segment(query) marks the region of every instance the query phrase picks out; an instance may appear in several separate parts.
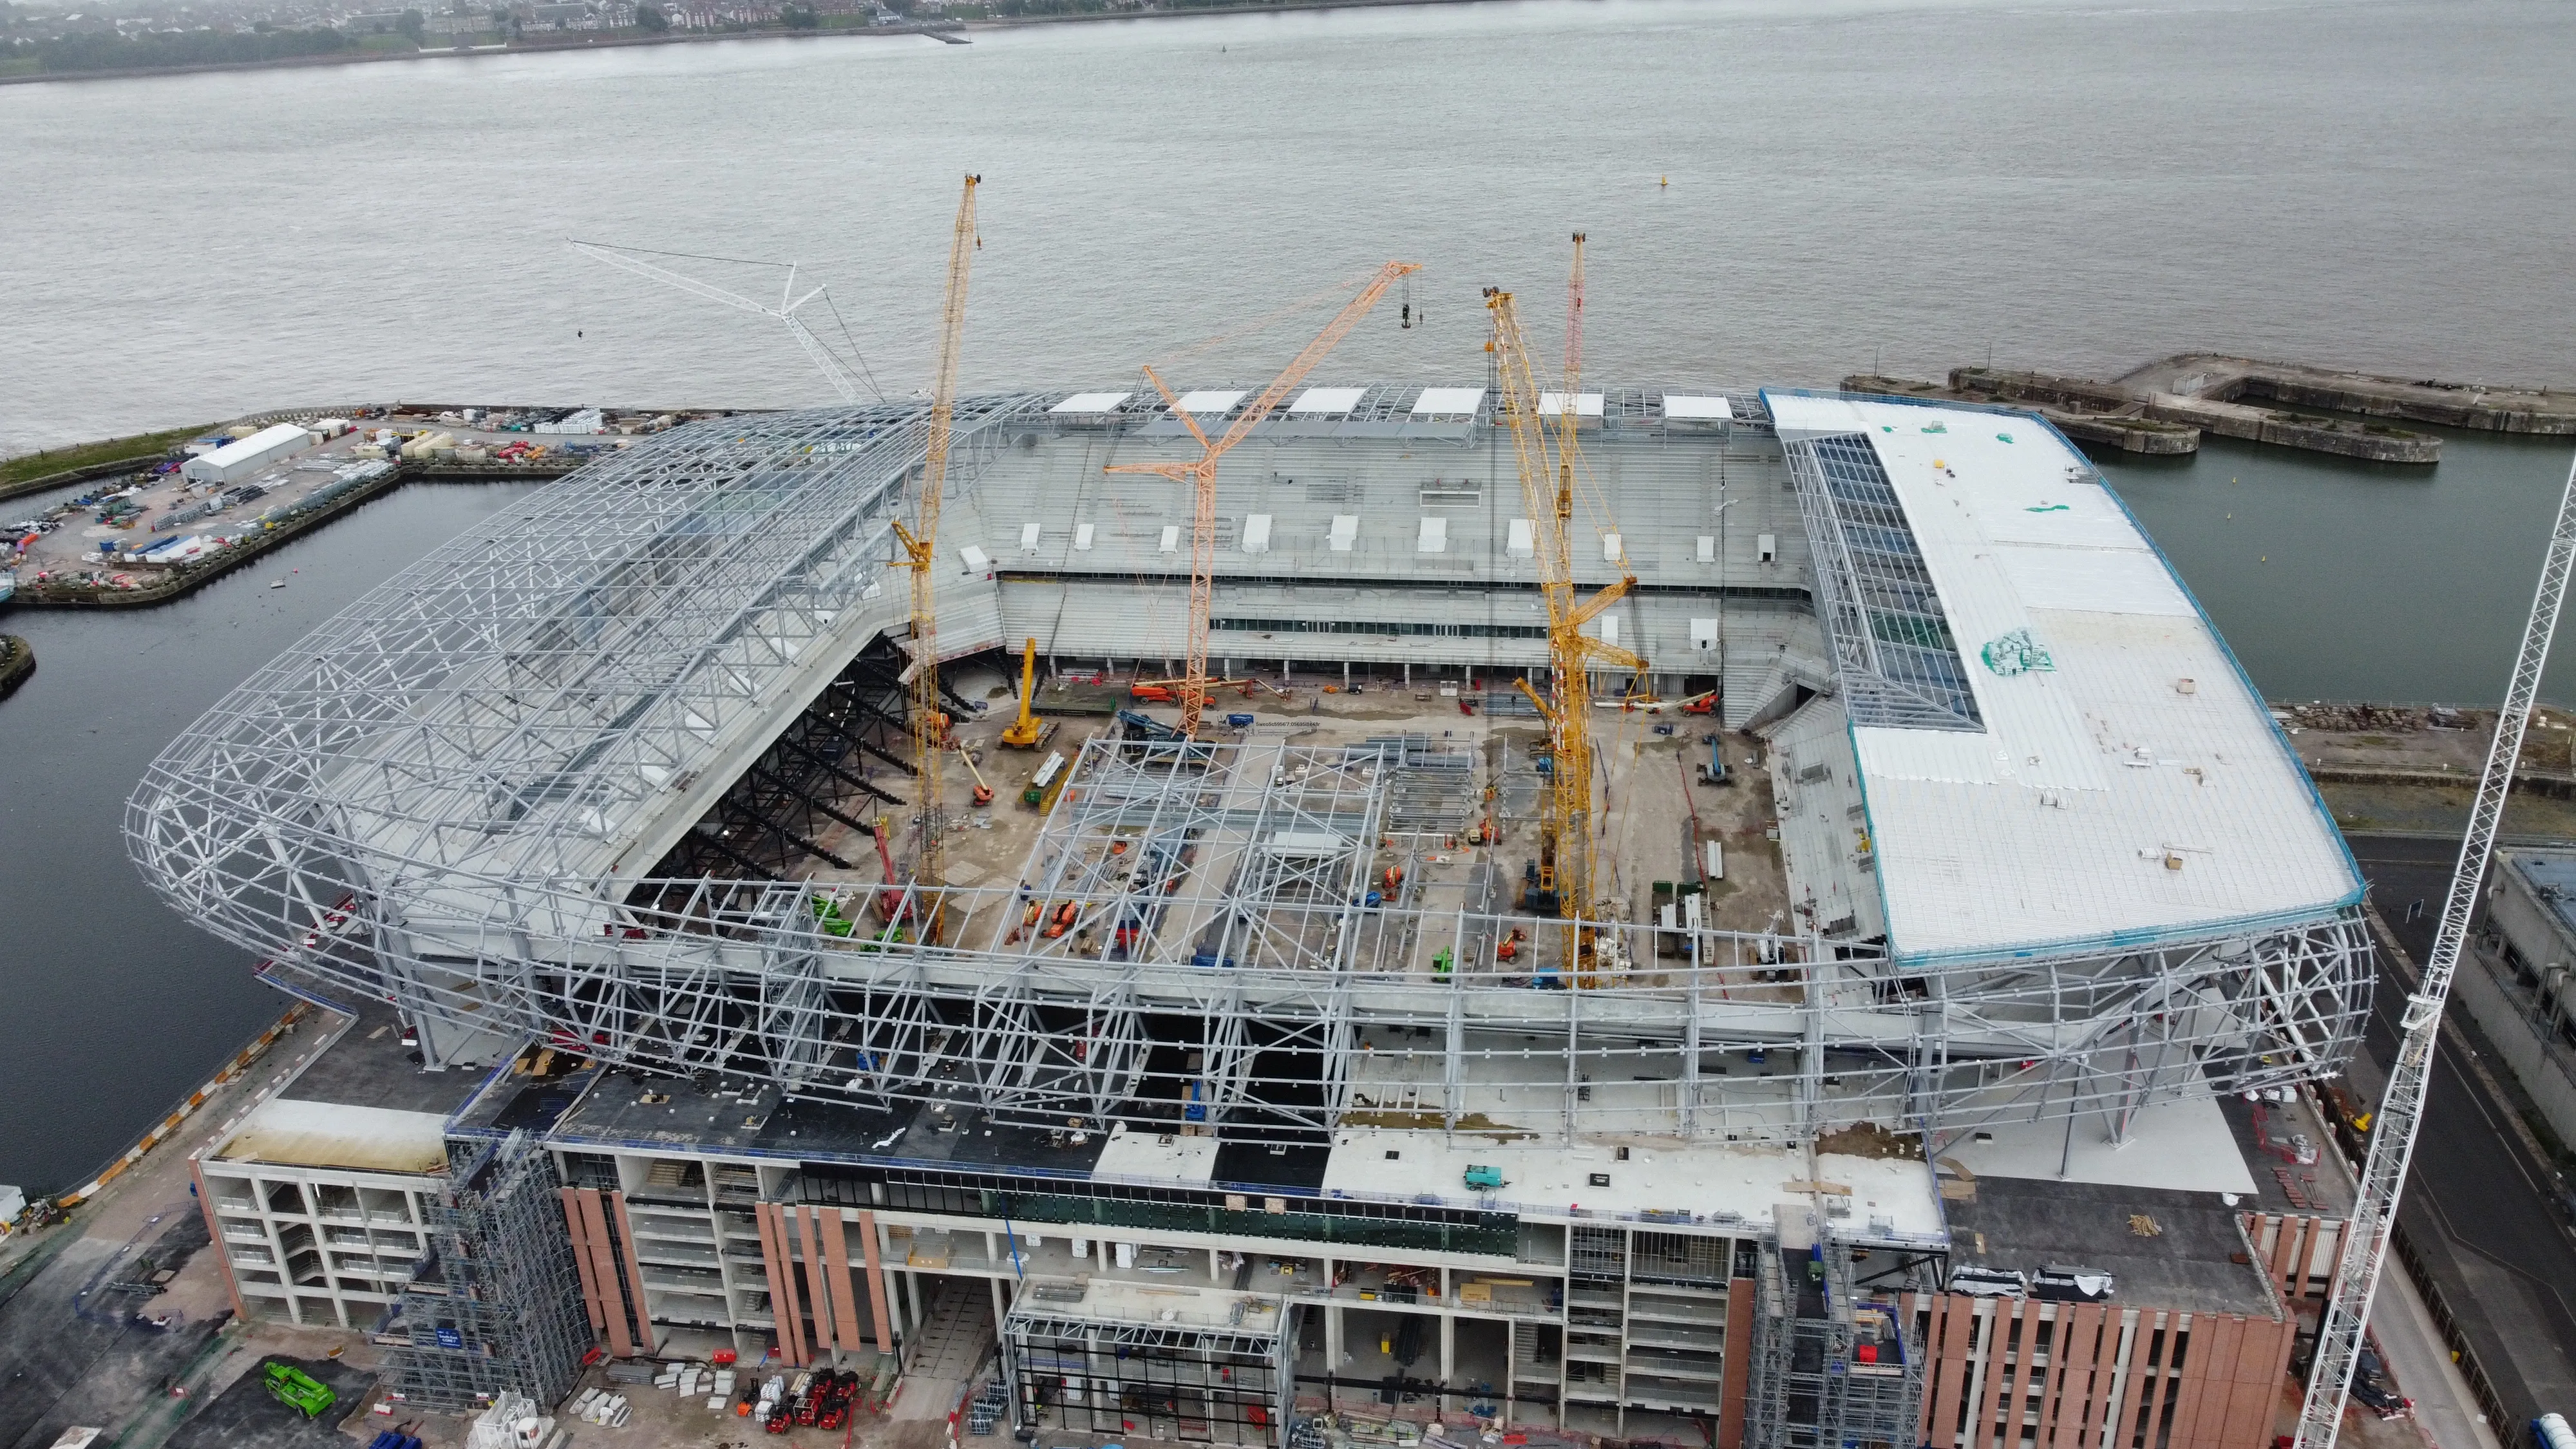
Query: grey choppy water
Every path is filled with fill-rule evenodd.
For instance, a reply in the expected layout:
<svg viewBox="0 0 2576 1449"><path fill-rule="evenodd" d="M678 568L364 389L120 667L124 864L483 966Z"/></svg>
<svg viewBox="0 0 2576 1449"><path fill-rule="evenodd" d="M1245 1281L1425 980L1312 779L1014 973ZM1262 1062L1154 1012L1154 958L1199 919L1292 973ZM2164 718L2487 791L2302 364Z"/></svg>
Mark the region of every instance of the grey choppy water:
<svg viewBox="0 0 2576 1449"><path fill-rule="evenodd" d="M1825 383L1862 366L1928 375L1970 359L2103 372L2173 349L2206 347L2469 379L2565 379L2576 213L2575 8L2542 0L2052 3L2041 0L1526 0L1469 7L1096 24L984 34L969 48L906 40L779 41L0 88L0 453L292 403L386 398L792 405L828 395L773 323L655 290L566 253L566 235L803 262L835 287L863 352L893 389L923 380L957 174L988 178L965 370L970 387L1116 379L1393 255L1428 263L1408 291L1427 327L1373 320L1330 365L1341 376L1480 375L1483 284L1516 285L1551 326L1569 229L1591 233L1590 366L1595 377ZM99 1163L276 1009L241 960L146 899L116 838L120 805L146 759L217 696L365 586L515 495L463 487L405 490L178 606L130 618L13 613L42 665L0 715L0 1058L0 1180L55 1188ZM2383 472L2216 444L2194 463L2109 468L2266 690L2279 694L2478 699L2498 693L2565 447L2459 438L2439 471ZM1312 315L1191 356L1190 376L1266 376Z"/></svg>
<svg viewBox="0 0 2576 1449"><path fill-rule="evenodd" d="M2445 460L2436 468L2368 464L2215 438L2188 460L2104 460L2103 471L2212 617L2252 680L2274 699L2357 699L2426 702L2494 702L2505 690L2576 441L2440 431ZM2561 647L2544 677L2544 698L2576 702L2576 651Z"/></svg>
<svg viewBox="0 0 2576 1449"><path fill-rule="evenodd" d="M2576 9L2552 0L1689 0L1518 4L1085 24L982 33L966 48L915 38L735 43L0 88L0 285L10 300L0 364L0 452L294 402L383 397L788 404L827 395L774 323L661 291L566 252L564 236L806 262L841 298L864 352L895 386L923 379L958 174L986 176L967 382L998 385L1112 379L1392 255L1427 264L1410 289L1429 329L1372 324L1332 364L1344 375L1481 374L1481 285L1516 284L1554 312L1569 229L1592 235L1591 359L1599 376L1824 382L1868 363L1925 373L1982 357L2091 371L2193 346L2469 378L2560 378L2576 308L2566 282L2576 221L2576 139L2568 104ZM1202 354L1191 371L1259 373L1294 345L1278 336Z"/></svg>
<svg viewBox="0 0 2576 1449"><path fill-rule="evenodd" d="M284 1008L283 998L252 980L246 955L204 933L148 896L121 843L123 804L149 759L228 690L398 567L530 490L526 484L413 485L367 503L335 524L177 602L133 615L15 610L0 615L0 627L30 640L38 670L0 709L0 1010L0 1062L8 1073L7 1110L0 1110L0 1180L43 1192L74 1185L196 1085Z"/></svg>

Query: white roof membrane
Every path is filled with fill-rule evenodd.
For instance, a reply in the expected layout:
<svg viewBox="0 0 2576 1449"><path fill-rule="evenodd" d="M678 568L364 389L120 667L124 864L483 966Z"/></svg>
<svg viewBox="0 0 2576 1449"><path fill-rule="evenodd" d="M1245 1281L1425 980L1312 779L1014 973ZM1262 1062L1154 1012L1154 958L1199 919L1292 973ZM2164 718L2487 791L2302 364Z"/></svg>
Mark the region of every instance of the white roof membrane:
<svg viewBox="0 0 2576 1449"><path fill-rule="evenodd" d="M1337 416L1349 414L1365 395L1365 389L1358 387L1309 387L1287 406L1286 412L1298 416Z"/></svg>
<svg viewBox="0 0 2576 1449"><path fill-rule="evenodd" d="M1668 419L1695 420L1727 420L1733 417L1730 401L1721 396L1698 396L1665 394L1662 400L1664 416Z"/></svg>
<svg viewBox="0 0 2576 1449"><path fill-rule="evenodd" d="M2253 690L2167 564L2085 459L2034 417L1771 392L1764 396L1785 442L1851 433L1866 438L1898 497L1966 670L1983 729L1851 728L1892 951L1915 959L2117 938L2145 942L2262 918L2316 913L2357 897L2361 885L2339 835Z"/></svg>
<svg viewBox="0 0 2576 1449"><path fill-rule="evenodd" d="M1179 410L1193 414L1221 414L1229 411L1248 394L1242 389L1217 389L1213 390L1195 390L1182 394L1179 400Z"/></svg>
<svg viewBox="0 0 2576 1449"><path fill-rule="evenodd" d="M1483 388L1434 387L1422 389L1410 411L1414 417L1473 416L1477 411L1486 392Z"/></svg>
<svg viewBox="0 0 2576 1449"><path fill-rule="evenodd" d="M1129 392L1087 392L1075 394L1052 406L1048 411L1052 414L1079 415L1111 412L1133 395Z"/></svg>

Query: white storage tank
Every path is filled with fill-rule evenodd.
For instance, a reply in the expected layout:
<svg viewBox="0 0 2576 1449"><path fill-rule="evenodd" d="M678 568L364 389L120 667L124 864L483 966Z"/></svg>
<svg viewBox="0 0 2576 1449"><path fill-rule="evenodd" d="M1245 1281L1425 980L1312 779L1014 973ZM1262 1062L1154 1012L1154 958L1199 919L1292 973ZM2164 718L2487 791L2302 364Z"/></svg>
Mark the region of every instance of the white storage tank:
<svg viewBox="0 0 2576 1449"><path fill-rule="evenodd" d="M227 484L246 478L269 464L311 444L315 437L299 425L280 423L185 461L181 473L193 483Z"/></svg>

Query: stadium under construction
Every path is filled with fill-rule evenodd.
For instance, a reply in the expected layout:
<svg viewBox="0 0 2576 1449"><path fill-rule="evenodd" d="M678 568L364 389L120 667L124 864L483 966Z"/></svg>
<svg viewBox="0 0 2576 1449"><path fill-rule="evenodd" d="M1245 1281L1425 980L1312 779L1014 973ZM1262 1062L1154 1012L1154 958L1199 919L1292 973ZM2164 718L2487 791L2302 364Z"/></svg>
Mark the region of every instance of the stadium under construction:
<svg viewBox="0 0 2576 1449"><path fill-rule="evenodd" d="M930 567L952 768L923 770L905 566L931 404L877 404L706 420L604 458L434 551L253 676L155 761L128 810L133 855L174 908L260 956L267 979L350 1015L347 1053L414 1052L284 1085L197 1168L244 1312L378 1329L425 1408L562 1392L589 1350L899 1364L942 1311L988 1313L1010 1420L1055 1442L1406 1443L1431 1421L1700 1446L2256 1447L2272 1437L2294 1343L2331 1275L2343 1203L2301 1086L2338 1073L2357 1042L2375 976L2356 869L2285 740L2205 616L2084 455L2027 413L1800 391L1649 387L1549 394L1551 423L1580 438L1587 502L1569 584L1606 593L1582 626L1601 658L1572 686L1592 724L1579 892L1542 878L1539 833L1567 785L1549 742L1548 520L1534 517L1497 386L1306 386L1249 426L1217 483L1204 649L1217 693L1194 736L1155 703L1192 654L1192 496L1170 478L1107 469L1190 459L1251 389L1058 391L962 399L940 440L944 510ZM417 1231L355 1269L323 1235L332 1193ZM997 739L1024 697L1053 732L1026 750Z"/></svg>

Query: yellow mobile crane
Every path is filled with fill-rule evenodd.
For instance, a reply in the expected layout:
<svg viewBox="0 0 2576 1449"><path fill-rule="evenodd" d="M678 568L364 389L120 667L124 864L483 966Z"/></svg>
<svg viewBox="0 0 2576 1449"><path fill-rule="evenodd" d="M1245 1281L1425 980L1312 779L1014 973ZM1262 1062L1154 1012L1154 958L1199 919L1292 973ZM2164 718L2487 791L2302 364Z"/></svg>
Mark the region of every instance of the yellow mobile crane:
<svg viewBox="0 0 2576 1449"><path fill-rule="evenodd" d="M1593 770L1589 726L1588 670L1593 663L1642 674L1647 667L1642 657L1580 631L1635 585L1623 556L1621 580L1581 599L1573 576L1572 532L1577 406L1570 387L1558 397L1557 429L1547 428L1532 358L1510 291L1487 289L1497 383L1496 413L1512 437L1533 533L1533 552L1548 616L1550 675L1544 695L1526 677L1515 682L1543 716L1550 740L1549 789L1543 794L1537 884L1527 904L1535 914L1598 918L1593 875ZM1591 933L1580 924L1568 924L1561 968L1572 984L1590 984L1594 953Z"/></svg>
<svg viewBox="0 0 2576 1449"><path fill-rule="evenodd" d="M910 625L913 658L910 708L921 830L912 876L917 890L934 891L943 885L940 868L943 821L938 763L949 723L941 708L934 599L934 558L952 429L959 348L973 252L980 243L975 229L977 174L966 175L953 230L927 444L913 528L893 525L906 555L901 565L912 570ZM932 908L919 923L920 940L936 944L941 930L940 910Z"/></svg>
<svg viewBox="0 0 2576 1449"><path fill-rule="evenodd" d="M1025 641L1020 692L1020 709L1016 720L1001 733L1000 740L1004 746L1017 749L1035 749L1041 746L1050 730L1034 715L1034 668L1036 640L1031 636Z"/></svg>
<svg viewBox="0 0 2576 1449"><path fill-rule="evenodd" d="M1112 465L1103 470L1110 473L1150 473L1194 484L1193 567L1186 668L1178 695L1181 736L1194 739L1207 693L1206 649L1212 603L1216 470L1220 458L1265 419L1355 325L1397 279L1419 270L1419 265L1391 260L1240 414L1219 439L1211 441L1150 366L1143 373L1165 399L1171 411L1201 445L1202 457L1191 461Z"/></svg>

